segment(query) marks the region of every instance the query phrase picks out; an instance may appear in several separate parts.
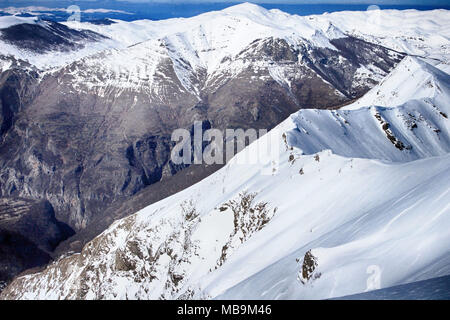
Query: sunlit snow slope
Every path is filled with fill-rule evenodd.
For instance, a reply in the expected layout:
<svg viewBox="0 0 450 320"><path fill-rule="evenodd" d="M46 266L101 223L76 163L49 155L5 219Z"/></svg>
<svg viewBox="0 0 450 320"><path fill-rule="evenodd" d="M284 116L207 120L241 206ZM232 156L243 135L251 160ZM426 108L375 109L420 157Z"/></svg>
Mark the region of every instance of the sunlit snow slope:
<svg viewBox="0 0 450 320"><path fill-rule="evenodd" d="M407 58L378 88L379 96L370 92L363 99L366 103L350 110L301 110L233 158L224 168L197 184L171 197L154 204L129 217L115 222L111 227L85 246L81 253L62 258L39 273L23 276L13 281L1 294L2 299L66 298L71 299L161 299L190 298L245 299L322 299L347 295L450 274L450 129L449 120L450 76L419 59ZM389 95L394 88L399 92L392 104L376 105L380 95ZM258 163L247 163L257 153L262 153ZM264 152L269 144L280 152ZM404 91L414 87L415 97ZM395 79L409 74L400 84Z"/></svg>

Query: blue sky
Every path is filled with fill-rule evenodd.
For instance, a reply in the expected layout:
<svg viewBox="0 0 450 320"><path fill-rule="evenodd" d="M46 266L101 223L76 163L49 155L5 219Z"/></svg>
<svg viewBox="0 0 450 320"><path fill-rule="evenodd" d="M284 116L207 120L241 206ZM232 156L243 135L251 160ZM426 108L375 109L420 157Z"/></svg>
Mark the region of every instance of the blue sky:
<svg viewBox="0 0 450 320"><path fill-rule="evenodd" d="M314 4L321 3L344 4L375 4L398 5L450 5L450 0L252 0L247 2L262 3L273 3ZM75 0L73 1L66 1L75 3L78 2L115 2L113 1L122 2L147 3L179 3L198 2L202 3L221 2L242 2L244 1L228 0ZM34 2L29 0L16 0L12 1L0 0L0 2L13 2L19 4L22 2ZM56 0L37 0L36 3L41 3L62 2Z"/></svg>
<svg viewBox="0 0 450 320"><path fill-rule="evenodd" d="M247 2L262 3L260 2L277 3L294 3L298 4L309 3L313 4L316 3L322 3L345 4L381 4L400 5L405 4L424 5L439 4L446 5L450 5L450 0L254 0ZM207 0L117 0L115 1L134 2L144 3L159 2L169 3L190 2L241 2L234 0L213 0L215 1ZM101 0L83 0L86 1L103 1Z"/></svg>

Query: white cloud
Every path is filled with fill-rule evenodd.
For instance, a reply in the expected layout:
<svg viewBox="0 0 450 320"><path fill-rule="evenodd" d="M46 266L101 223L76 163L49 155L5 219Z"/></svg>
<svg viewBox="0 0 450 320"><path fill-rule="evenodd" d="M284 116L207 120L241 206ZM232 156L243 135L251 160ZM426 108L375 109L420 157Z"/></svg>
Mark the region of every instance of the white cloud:
<svg viewBox="0 0 450 320"><path fill-rule="evenodd" d="M86 13L113 13L130 14L134 14L132 13L121 10L107 9L98 8L100 9L91 9L81 10L81 12Z"/></svg>
<svg viewBox="0 0 450 320"><path fill-rule="evenodd" d="M0 8L0 11L6 13L14 15L15 14L19 14L26 13L36 15L38 15L43 12L66 12L67 8L54 8L39 6L29 6L25 7L14 7ZM81 13L109 13L134 14L132 13L121 10L119 10L98 8L96 9L91 9L81 10Z"/></svg>

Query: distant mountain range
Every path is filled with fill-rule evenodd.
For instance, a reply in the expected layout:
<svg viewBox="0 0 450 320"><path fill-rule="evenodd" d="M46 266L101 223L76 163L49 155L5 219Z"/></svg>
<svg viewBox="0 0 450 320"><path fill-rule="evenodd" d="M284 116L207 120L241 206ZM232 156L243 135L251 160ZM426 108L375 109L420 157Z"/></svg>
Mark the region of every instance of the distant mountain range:
<svg viewBox="0 0 450 320"><path fill-rule="evenodd" d="M161 20L180 17L187 18L211 11L219 11L243 2L176 1L157 1L153 2L125 1L87 1L74 3L73 1L43 0L16 1L0 0L0 15L37 16L59 22L66 21L74 12L67 12L67 8L74 4L80 7L81 18L82 22L97 22L106 19L114 19L126 21L143 20ZM259 5L268 10L278 9L290 14L294 14L304 16L342 11L366 11L371 4L356 4L332 3L280 3L274 0L274 3L260 3ZM427 3L423 2L418 4L399 4L381 4L378 0L378 7L384 10L388 9L403 10L412 9L421 10L450 9L450 6L443 1L439 3Z"/></svg>

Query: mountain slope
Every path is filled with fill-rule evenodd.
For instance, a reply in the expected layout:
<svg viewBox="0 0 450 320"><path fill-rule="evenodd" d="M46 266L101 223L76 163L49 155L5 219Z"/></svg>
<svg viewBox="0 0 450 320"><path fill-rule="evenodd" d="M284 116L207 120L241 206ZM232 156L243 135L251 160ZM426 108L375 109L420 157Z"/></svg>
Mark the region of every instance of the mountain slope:
<svg viewBox="0 0 450 320"><path fill-rule="evenodd" d="M17 274L31 268L40 266L47 263L52 260L51 253L60 242L73 235L73 230L66 225L56 220L54 212L52 207L48 201L36 201L25 199L10 199L0 198L0 292L2 282L9 282Z"/></svg>
<svg viewBox="0 0 450 320"><path fill-rule="evenodd" d="M385 107L393 105L399 105L408 100L435 99L445 99L446 95L440 95L442 91L450 91L445 81L447 73L438 70L434 67L426 63L419 59L415 59L411 57L407 57L397 66L395 70L391 73L356 102L346 106L342 109L357 109L362 106L373 105L381 106ZM442 104L445 101L440 101L436 103Z"/></svg>
<svg viewBox="0 0 450 320"><path fill-rule="evenodd" d="M364 94L381 80L405 55L344 34L331 25L310 24L307 18L288 15L279 11L269 11L254 5L244 5L187 19L173 19L162 21L119 22L109 25L76 24L54 25L25 24L34 27L66 30L67 36L93 34L113 38L94 42L82 41L83 49L66 52L59 50L29 55L5 56L5 62L1 64L4 77L24 84L28 78L25 69L34 75L33 81L19 94L6 82L1 89L6 95L20 98L5 102L2 111L3 122L0 164L0 192L7 197L23 197L49 200L55 209L57 217L78 231L89 227L92 221L99 220L110 205L123 202L148 186L175 174L185 167L170 162L171 132L178 128L191 128L196 119L216 128L272 128L298 110L304 108L336 108ZM54 65L47 63L52 54L61 55ZM109 40L115 43L106 50L98 50ZM24 24L10 26L16 28Z"/></svg>
<svg viewBox="0 0 450 320"><path fill-rule="evenodd" d="M59 255L72 250L78 251L112 222L190 185L214 171L211 167L194 167L190 170L170 162L171 132L178 128L191 128L194 121L201 120L205 128L273 128L291 114L303 108L334 109L353 101L375 86L404 58L405 54L397 51L402 48L409 54L425 55L441 70L446 70L447 37L447 13L439 11L423 12L427 22L414 30L408 27L407 35L402 34L402 24L418 18L414 12L382 11L383 21L391 23L390 36L406 45L399 47L368 27L363 33L353 32L352 25L360 23L370 13L351 13L301 17L248 4L243 4L220 11L207 13L193 18L158 21L115 21L111 24L69 23L59 24L32 18L0 17L1 48L0 54L0 194L9 200L18 197L50 201L57 219L67 223L78 232L77 237L67 240L57 251ZM330 147L338 155L403 161L447 153L448 131L445 125L448 113L432 106L446 105L446 95L431 96L431 91L448 90L433 68L429 70L438 79L433 90L426 81L411 88L424 88L416 101L393 110L376 107L355 113L319 111L303 112L293 123L304 135L288 134L291 143L308 155ZM395 94L379 84L386 102L366 96L364 105L382 105L390 100L402 105L407 97L406 88L399 86L398 91L406 93L393 100ZM430 42L426 39L433 34L443 35ZM329 132L321 132L322 125L334 128ZM366 136L365 123L374 137ZM410 60L405 60L404 66L413 65ZM419 66L418 78L424 76ZM307 118L316 119L311 125ZM365 145L374 142L372 149Z"/></svg>
<svg viewBox="0 0 450 320"><path fill-rule="evenodd" d="M448 250L450 224L448 199L450 166L449 119L442 115L450 112L448 103L450 76L423 62L411 58L410 63L420 65L423 75L435 79L436 94L417 100L398 101L402 105L386 107L364 107L354 110L301 110L233 158L224 168L197 184L115 223L107 230L85 246L81 252L61 259L41 272L18 278L6 288L0 297L4 299L66 298L89 299L227 298L232 299L321 299L359 293L378 285L371 276L379 276L379 286L384 287L450 274ZM408 113L422 119L413 130L408 129ZM409 77L410 86L417 87L422 79ZM257 163L248 163L259 151L261 155ZM267 151L269 143L278 152Z"/></svg>
<svg viewBox="0 0 450 320"><path fill-rule="evenodd" d="M448 98L450 94L450 88L447 74L422 61L412 58L406 58L390 75L358 101L343 108L352 110L323 111L319 110L304 110L293 120L296 125L296 130L291 143L299 147L304 153L311 154L329 148L341 156L354 157L373 158L394 161L408 161L435 155L443 155L448 153L450 144L448 126ZM333 131L333 137L330 137L329 131ZM415 70L410 73L406 70Z"/></svg>

